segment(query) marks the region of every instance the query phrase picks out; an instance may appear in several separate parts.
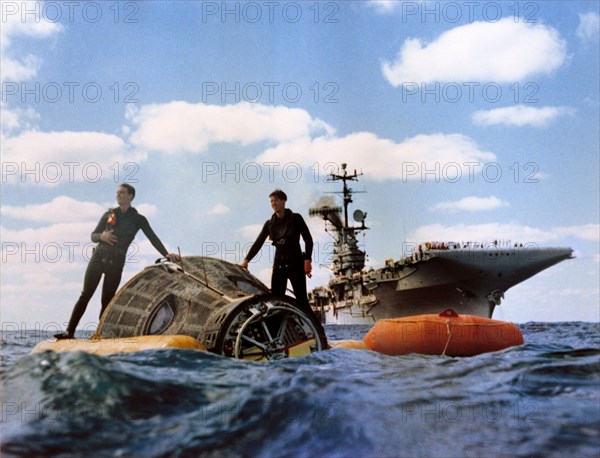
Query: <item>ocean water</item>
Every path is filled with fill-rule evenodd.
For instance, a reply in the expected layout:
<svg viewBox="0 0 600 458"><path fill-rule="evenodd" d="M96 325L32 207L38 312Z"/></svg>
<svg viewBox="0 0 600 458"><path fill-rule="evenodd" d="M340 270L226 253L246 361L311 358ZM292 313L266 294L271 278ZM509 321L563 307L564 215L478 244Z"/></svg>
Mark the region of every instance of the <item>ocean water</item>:
<svg viewBox="0 0 600 458"><path fill-rule="evenodd" d="M526 345L494 353L462 358L414 355L392 357L368 351L333 349L296 359L264 363L240 361L195 351L161 350L102 357L84 353L57 354L53 353L29 354L35 343L50 336L31 331L7 331L2 334L2 456L169 457L464 457L479 456L600 457L600 324L569 322L563 323L529 323L520 325ZM362 339L369 326L325 326L330 340Z"/></svg>

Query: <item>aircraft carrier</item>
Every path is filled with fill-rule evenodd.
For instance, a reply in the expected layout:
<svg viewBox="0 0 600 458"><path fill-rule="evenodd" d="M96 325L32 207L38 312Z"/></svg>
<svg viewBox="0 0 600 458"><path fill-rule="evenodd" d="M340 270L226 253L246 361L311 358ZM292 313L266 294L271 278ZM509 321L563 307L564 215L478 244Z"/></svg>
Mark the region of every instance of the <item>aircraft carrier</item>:
<svg viewBox="0 0 600 458"><path fill-rule="evenodd" d="M441 312L450 307L458 313L491 318L509 288L564 260L573 258L571 248L542 248L535 244L523 244L497 240L489 242L426 242L416 245L413 253L398 261L387 260L384 267L365 270L366 253L359 248L356 234L369 228L365 225L366 213L360 210L353 212L353 219L359 226L350 226L349 221L348 207L352 200L353 191L348 187L348 181L358 181L359 173L348 174L346 164L342 164L341 174L330 174L329 180L342 182L343 207L325 206L309 209L310 216L321 216L326 222L326 230L332 234L334 239L333 260L331 268L333 275L328 285L315 288L309 295L312 308L325 324L371 324L380 319Z"/></svg>

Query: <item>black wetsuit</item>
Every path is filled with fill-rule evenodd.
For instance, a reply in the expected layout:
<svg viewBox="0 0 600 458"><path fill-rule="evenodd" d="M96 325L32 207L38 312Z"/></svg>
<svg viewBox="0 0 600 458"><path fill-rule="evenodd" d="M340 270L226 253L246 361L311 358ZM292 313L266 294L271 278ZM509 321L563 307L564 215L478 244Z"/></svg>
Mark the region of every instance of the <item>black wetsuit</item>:
<svg viewBox="0 0 600 458"><path fill-rule="evenodd" d="M285 209L284 217L280 219L274 214L270 219L266 221L259 235L245 258L249 261L258 253L268 236L272 240L272 244L276 247L275 256L271 280L271 291L276 294L285 294L288 279L290 280L296 299L300 302L308 305L306 282L304 267L304 260L311 260L313 245L312 237L304 220L300 214L294 213L289 209ZM301 235L305 245L305 253L301 252L300 237Z"/></svg>
<svg viewBox="0 0 600 458"><path fill-rule="evenodd" d="M148 221L143 215L139 214L135 208L131 207L123 214L118 207L109 210L102 216L91 236L91 240L97 243L85 273L82 293L75 305L66 332L69 336L73 335L80 320L103 275L104 279L102 290L100 317L115 294L119 285L129 246L134 239L137 232L141 229L152 244L164 257L169 253L151 228ZM113 247L99 238L105 230L112 231L119 240Z"/></svg>

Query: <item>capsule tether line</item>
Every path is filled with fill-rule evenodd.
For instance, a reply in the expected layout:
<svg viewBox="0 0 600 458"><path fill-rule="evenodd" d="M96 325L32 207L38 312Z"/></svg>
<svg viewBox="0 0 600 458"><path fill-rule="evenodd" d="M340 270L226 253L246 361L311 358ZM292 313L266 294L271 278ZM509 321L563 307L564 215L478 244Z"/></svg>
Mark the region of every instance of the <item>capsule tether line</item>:
<svg viewBox="0 0 600 458"><path fill-rule="evenodd" d="M448 336L446 344L443 351L441 355L444 356L445 356L446 351L450 342L450 341L452 334L450 327L450 320L448 319L447 318L446 323Z"/></svg>

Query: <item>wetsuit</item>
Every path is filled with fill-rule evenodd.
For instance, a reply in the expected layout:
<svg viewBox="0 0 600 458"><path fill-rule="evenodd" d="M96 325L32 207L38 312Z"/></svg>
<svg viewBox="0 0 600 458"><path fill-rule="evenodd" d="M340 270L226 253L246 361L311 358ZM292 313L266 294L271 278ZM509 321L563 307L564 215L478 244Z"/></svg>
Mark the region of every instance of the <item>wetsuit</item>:
<svg viewBox="0 0 600 458"><path fill-rule="evenodd" d="M124 213L118 208L108 210L102 217L91 235L91 240L97 243L85 273L82 293L75 305L68 325L66 334L72 337L81 318L103 275L104 279L102 290L100 317L115 294L119 285L129 246L134 239L137 232L141 229L152 244L164 257L169 253L151 228L148 221L143 215L139 214L135 208L131 207ZM118 239L117 243L113 246L101 240L100 235L105 231L112 231Z"/></svg>
<svg viewBox="0 0 600 458"><path fill-rule="evenodd" d="M270 219L266 221L259 235L245 258L250 261L260 250L268 236L276 248L271 280L271 291L276 294L285 294L288 279L290 280L296 299L300 302L308 305L306 282L304 267L304 260L311 260L313 241L309 230L304 220L300 214L294 213L289 209L285 209L284 217L280 219L274 214ZM303 253L300 246L300 237L301 235L305 245L305 252Z"/></svg>

